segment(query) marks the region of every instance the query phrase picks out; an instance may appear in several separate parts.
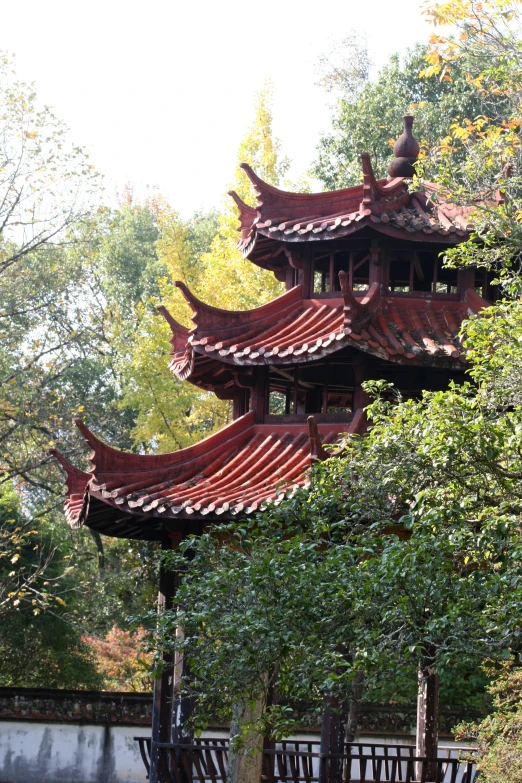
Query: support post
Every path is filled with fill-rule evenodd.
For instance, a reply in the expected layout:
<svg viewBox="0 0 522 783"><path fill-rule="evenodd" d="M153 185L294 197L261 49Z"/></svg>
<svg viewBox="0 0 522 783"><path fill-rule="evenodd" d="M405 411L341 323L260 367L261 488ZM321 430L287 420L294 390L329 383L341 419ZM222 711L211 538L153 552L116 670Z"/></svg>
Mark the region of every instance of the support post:
<svg viewBox="0 0 522 783"><path fill-rule="evenodd" d="M321 729L320 762L318 783L342 783L343 763L342 758L332 759L327 757L332 754L342 754L344 749L344 729L339 700L330 695L325 700L325 706L322 718Z"/></svg>
<svg viewBox="0 0 522 783"><path fill-rule="evenodd" d="M438 722L439 700L439 675L435 673L432 661L424 659L419 668L418 676L417 721L416 756L426 758L436 758L438 753ZM437 764L428 764L425 773L425 777L422 777L422 766L419 762L416 775L418 780L422 779L429 783L436 780L437 770Z"/></svg>
<svg viewBox="0 0 522 783"><path fill-rule="evenodd" d="M169 651L163 654L163 670L161 678L155 681L154 686L152 720L152 737L150 779L150 783L168 783L171 779L167 766L167 754L162 754L156 743L183 742L183 726L189 715L190 710L186 699L182 699L178 696L183 668L182 660ZM166 570L162 564L159 575L158 615L173 608L178 581L178 577L174 572ZM172 537L166 536L161 545L162 551L169 551L172 547Z"/></svg>

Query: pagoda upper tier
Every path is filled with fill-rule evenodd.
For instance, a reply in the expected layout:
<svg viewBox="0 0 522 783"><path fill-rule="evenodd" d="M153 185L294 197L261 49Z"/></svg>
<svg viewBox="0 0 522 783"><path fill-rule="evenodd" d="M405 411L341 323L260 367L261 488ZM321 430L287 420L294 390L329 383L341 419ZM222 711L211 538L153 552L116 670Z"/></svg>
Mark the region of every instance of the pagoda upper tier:
<svg viewBox="0 0 522 783"><path fill-rule="evenodd" d="M307 194L286 193L263 182L245 165L259 200L255 209L234 196L240 210L242 252L255 263L270 270L286 285L286 293L265 305L247 312L225 311L202 302L182 283L176 283L192 308L193 329L180 325L165 308L160 308L173 331L170 367L177 377L233 402L233 423L197 444L170 454L146 455L122 452L103 443L81 422L77 424L91 449L91 472L80 471L56 454L67 475L66 518L72 527L88 526L106 535L159 541L168 533L199 533L207 523L250 515L307 482L313 459L326 455L322 445L335 443L346 433L363 434L366 426L364 409L368 402L365 381L383 379L393 383L405 398L419 396L425 390L446 389L451 379L459 383L465 379L466 351L459 336L463 321L476 314L497 296L488 272L471 268L453 269L443 264L443 250L470 237L470 210L453 205L435 185L425 184L422 191L409 192L418 145L411 135L412 118L406 116L404 133L396 143L389 179L376 180L368 155L362 155L363 184L331 193Z"/></svg>
<svg viewBox="0 0 522 783"><path fill-rule="evenodd" d="M361 155L363 180L361 184L341 190L318 193L290 193L265 183L246 163L241 166L252 182L258 201L255 208L244 203L234 191L230 193L239 207L241 228L239 247L243 255L261 267L271 270L283 280L288 261L285 251L297 244L340 240L369 229L381 236L404 240L409 243L432 243L438 246L455 244L468 238L473 226L470 216L473 209L452 204L437 185L424 182L422 191L410 191L411 178L402 176L378 180L374 175L369 154Z"/></svg>

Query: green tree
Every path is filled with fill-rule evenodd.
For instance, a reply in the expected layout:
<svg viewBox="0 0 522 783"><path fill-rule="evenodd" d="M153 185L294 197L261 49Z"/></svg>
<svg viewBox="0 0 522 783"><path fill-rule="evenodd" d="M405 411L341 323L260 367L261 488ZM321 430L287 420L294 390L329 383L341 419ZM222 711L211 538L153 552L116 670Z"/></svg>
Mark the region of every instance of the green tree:
<svg viewBox="0 0 522 783"><path fill-rule="evenodd" d="M77 619L80 592L83 588L66 549L57 543L49 527L35 529L33 520L24 513L19 496L11 485L3 484L0 491L0 653L2 660L1 682L5 685L72 687L81 684L100 688L102 680L93 662L90 648L81 641L81 632Z"/></svg>
<svg viewBox="0 0 522 783"><path fill-rule="evenodd" d="M456 739L476 742L478 747L478 767L481 779L486 783L520 783L522 776L520 768L520 755L522 751L522 669L512 661L491 672L493 676L493 682L490 687L494 709L492 713L479 724L461 724L456 731Z"/></svg>

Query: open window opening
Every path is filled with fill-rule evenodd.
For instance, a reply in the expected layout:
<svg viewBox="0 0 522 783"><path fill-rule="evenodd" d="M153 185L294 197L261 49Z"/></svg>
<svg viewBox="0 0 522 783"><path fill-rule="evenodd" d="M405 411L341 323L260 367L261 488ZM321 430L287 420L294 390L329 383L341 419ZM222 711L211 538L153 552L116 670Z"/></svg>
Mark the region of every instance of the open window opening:
<svg viewBox="0 0 522 783"><path fill-rule="evenodd" d="M403 251L395 253L389 258L389 290L398 293L410 293L415 292L429 294L458 294L458 270L444 267L443 262L436 252Z"/></svg>
<svg viewBox="0 0 522 783"><path fill-rule="evenodd" d="M342 414L351 413L353 409L354 385L354 372L352 366L338 358L308 365L299 365L295 367L269 367L267 414L276 416L287 415L333 414Z"/></svg>
<svg viewBox="0 0 522 783"><path fill-rule="evenodd" d="M444 267L441 259L436 269L437 276L435 282L435 292L445 294L458 294L458 269L445 267Z"/></svg>
<svg viewBox="0 0 522 783"><path fill-rule="evenodd" d="M313 286L314 293L325 293L331 291L330 282L330 269L331 253L316 255L314 259L314 288Z"/></svg>
<svg viewBox="0 0 522 783"><path fill-rule="evenodd" d="M314 293L318 294L335 293L341 291L339 276L339 271L347 271L350 285L354 291L366 291L369 285L370 267L370 256L366 250L353 250L351 251L336 251L329 253L316 254L313 267Z"/></svg>

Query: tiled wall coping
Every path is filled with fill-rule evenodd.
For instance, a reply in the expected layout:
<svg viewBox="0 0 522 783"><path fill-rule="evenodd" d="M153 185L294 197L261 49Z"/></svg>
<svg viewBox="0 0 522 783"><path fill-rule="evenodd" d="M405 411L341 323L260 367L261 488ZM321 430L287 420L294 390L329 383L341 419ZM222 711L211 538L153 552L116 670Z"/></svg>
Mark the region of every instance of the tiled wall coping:
<svg viewBox="0 0 522 783"><path fill-rule="evenodd" d="M76 723L150 726L152 721L152 693L109 692L28 688L0 688L0 720L20 720L46 722L71 722ZM416 708L408 705L364 703L361 707L359 722L359 733L366 735L409 735L415 733ZM451 736L451 729L461 721L474 719L482 717L472 710L440 709L440 734L447 737ZM317 731L319 727L307 726L306 730Z"/></svg>

